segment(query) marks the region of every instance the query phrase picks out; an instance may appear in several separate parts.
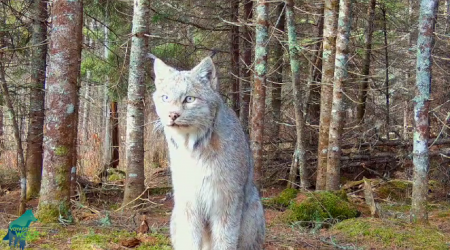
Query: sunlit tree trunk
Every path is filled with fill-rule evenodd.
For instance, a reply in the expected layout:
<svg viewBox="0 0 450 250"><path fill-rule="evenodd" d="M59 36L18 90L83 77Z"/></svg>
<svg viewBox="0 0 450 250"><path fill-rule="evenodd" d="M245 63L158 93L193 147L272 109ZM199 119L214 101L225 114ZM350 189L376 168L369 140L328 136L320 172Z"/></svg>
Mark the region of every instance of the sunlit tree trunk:
<svg viewBox="0 0 450 250"><path fill-rule="evenodd" d="M421 0L420 8L419 27L419 33L417 41L416 87L416 95L414 99L414 120L413 159L414 170L412 200L411 212L410 216L412 222L424 223L428 221L427 208L428 179L429 161L428 145L429 133L429 112L431 85L432 51L434 40L434 27L435 25L438 0Z"/></svg>
<svg viewBox="0 0 450 250"><path fill-rule="evenodd" d="M252 107L252 117L251 142L255 166L255 179L259 187L261 187L263 158L263 143L264 125L265 103L265 94L267 71L267 48L269 36L268 35L268 3L264 0L258 0L256 10L256 30L255 35L256 39L255 52L255 66Z"/></svg>
<svg viewBox="0 0 450 250"><path fill-rule="evenodd" d="M75 170L74 159L76 152L76 131L78 120L78 83L80 71L82 36L82 0L53 0L51 19L52 27L49 50L49 63L45 102L44 138L43 151L44 149L42 182L37 217L42 222L65 220L72 221L70 210L70 173Z"/></svg>
<svg viewBox="0 0 450 250"><path fill-rule="evenodd" d="M149 1L145 0L134 0L134 9L132 29L132 38L130 56L128 87L128 94L126 138L126 180L123 205L126 205L139 196L144 190L144 182L145 178L144 173L144 105L146 61L146 56L148 48L148 38L144 35L148 34L148 25Z"/></svg>
<svg viewBox="0 0 450 250"><path fill-rule="evenodd" d="M232 90L231 101L233 110L239 115L239 107L240 109L239 98L240 97L239 90L240 77L239 58L240 54L239 45L240 41L239 36L239 26L235 25L231 25L231 41L230 45L231 57L231 68ZM236 23L238 22L239 12L239 8L240 0L231 0L231 22Z"/></svg>
<svg viewBox="0 0 450 250"><path fill-rule="evenodd" d="M367 94L369 86L370 72L371 57L372 47L372 37L374 29L375 14L376 0L370 0L368 8L368 17L366 30L364 34L364 38L365 48L363 62L362 74L364 77L360 86L359 91L359 98L357 108L357 119L359 123L362 123L366 109L366 104Z"/></svg>
<svg viewBox="0 0 450 250"><path fill-rule="evenodd" d="M33 46L31 64L31 80L29 122L28 126L27 143L26 167L27 173L27 195L28 199L38 196L40 190L42 170L42 154L44 113L45 91L44 93L46 66L47 44L46 40L47 36L47 1L39 0L33 0L33 23L32 42Z"/></svg>
<svg viewBox="0 0 450 250"><path fill-rule="evenodd" d="M340 182L340 160L342 152L341 151L341 141L343 126L343 119L345 114L343 100L343 91L345 83L347 79L348 71L348 65L349 41L351 25L351 10L353 0L340 0L339 9L338 30L337 32L334 80L331 115L328 150L326 188L328 190L338 190Z"/></svg>
<svg viewBox="0 0 450 250"><path fill-rule="evenodd" d="M242 79L240 82L240 115L239 115L242 126L247 136L249 132L249 120L250 100L251 88L250 84L251 80L252 50L252 42L253 40L252 29L249 25L245 25L244 30L242 35L243 39L243 47L242 60L244 65L242 67ZM245 0L244 7L243 21L247 24L252 21L253 11L253 0Z"/></svg>
<svg viewBox="0 0 450 250"><path fill-rule="evenodd" d="M303 113L302 98L302 91L300 74L301 72L300 68L299 51L297 40L297 36L295 24L294 4L294 0L286 0L286 21L288 33L288 40L290 61L292 76L293 100L295 113L296 129L296 147L294 151L289 177L288 187L295 188L297 173L297 169L300 175L300 188L308 188L310 184L308 179L309 175L306 166L306 154L304 130L305 117Z"/></svg>
<svg viewBox="0 0 450 250"><path fill-rule="evenodd" d="M323 51L321 92L320 115L319 131L318 152L317 176L316 183L316 190L324 190L326 187L326 175L328 148L329 132L332 98L334 69L337 22L338 0L325 0L324 11L324 30L323 34L324 38L323 45Z"/></svg>

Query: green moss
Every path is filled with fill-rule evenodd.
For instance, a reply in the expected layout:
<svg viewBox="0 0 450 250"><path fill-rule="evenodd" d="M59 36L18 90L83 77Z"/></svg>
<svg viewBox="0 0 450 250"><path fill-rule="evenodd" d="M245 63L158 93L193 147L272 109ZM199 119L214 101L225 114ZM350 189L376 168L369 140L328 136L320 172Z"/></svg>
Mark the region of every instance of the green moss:
<svg viewBox="0 0 450 250"><path fill-rule="evenodd" d="M347 241L355 242L360 246L367 246L368 248L376 246L382 249L448 249L444 235L435 228L416 224L414 226L404 222L393 220L383 220L371 218L358 218L343 221L335 225L332 229L332 233L339 236Z"/></svg>
<svg viewBox="0 0 450 250"><path fill-rule="evenodd" d="M110 182L124 180L125 178L126 177L118 173L114 173L108 176L108 181L112 181Z"/></svg>
<svg viewBox="0 0 450 250"><path fill-rule="evenodd" d="M290 223L300 222L300 225L305 226L313 226L318 223L322 224L322 222L333 223L350 218L357 217L359 213L356 208L345 199L330 192L324 191L318 191L320 192L309 193L308 198L299 203L291 203L291 204L283 219L285 222Z"/></svg>
<svg viewBox="0 0 450 250"><path fill-rule="evenodd" d="M52 204L40 204L36 213L36 217L40 223L47 223L58 222L59 215L59 211L58 207Z"/></svg>
<svg viewBox="0 0 450 250"><path fill-rule="evenodd" d="M294 198L296 198L298 191L297 189L289 188L284 190L277 196L266 200L263 200L263 204L266 206L271 207L277 209L284 209L288 207L291 203Z"/></svg>
<svg viewBox="0 0 450 250"><path fill-rule="evenodd" d="M56 147L54 151L56 156L66 156L69 152L68 148L64 146L60 146Z"/></svg>
<svg viewBox="0 0 450 250"><path fill-rule="evenodd" d="M64 220L64 222L69 224L73 222L73 218L71 214L70 209L67 205L62 202L59 204L52 203L44 204L39 204L38 210L36 214L36 217L40 223L48 223L59 222L60 220Z"/></svg>
<svg viewBox="0 0 450 250"><path fill-rule="evenodd" d="M404 180L391 180L391 181L383 183L376 191L378 198L385 199L389 199L395 201L409 202L411 198L412 186L412 182Z"/></svg>

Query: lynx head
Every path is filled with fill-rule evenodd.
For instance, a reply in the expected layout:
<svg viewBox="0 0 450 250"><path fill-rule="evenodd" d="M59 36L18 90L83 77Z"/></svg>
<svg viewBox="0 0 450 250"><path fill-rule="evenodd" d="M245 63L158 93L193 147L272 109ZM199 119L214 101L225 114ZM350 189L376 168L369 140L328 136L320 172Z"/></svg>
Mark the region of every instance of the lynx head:
<svg viewBox="0 0 450 250"><path fill-rule="evenodd" d="M156 90L153 95L153 98L160 121L165 130L181 133L187 133L205 131L213 125L217 110L221 102L220 96L217 92L217 78L215 68L211 58L207 57L200 62L196 67L189 71L179 71L167 65L158 58L155 59L154 66Z"/></svg>

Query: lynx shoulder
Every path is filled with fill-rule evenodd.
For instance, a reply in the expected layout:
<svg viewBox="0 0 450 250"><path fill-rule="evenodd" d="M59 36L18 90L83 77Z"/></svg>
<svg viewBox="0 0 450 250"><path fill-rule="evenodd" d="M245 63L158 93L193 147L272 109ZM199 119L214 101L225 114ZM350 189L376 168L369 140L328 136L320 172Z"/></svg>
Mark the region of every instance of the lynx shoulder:
<svg viewBox="0 0 450 250"><path fill-rule="evenodd" d="M174 204L170 226L171 239L174 249L210 249L219 250L226 249L255 250L263 248L265 229L264 213L258 192L253 182L253 161L246 137L236 115L222 100L217 90L218 84L216 70L211 58L207 57L190 71L178 71L156 58L154 65L156 90L152 96L169 148L170 164L174 194Z"/></svg>

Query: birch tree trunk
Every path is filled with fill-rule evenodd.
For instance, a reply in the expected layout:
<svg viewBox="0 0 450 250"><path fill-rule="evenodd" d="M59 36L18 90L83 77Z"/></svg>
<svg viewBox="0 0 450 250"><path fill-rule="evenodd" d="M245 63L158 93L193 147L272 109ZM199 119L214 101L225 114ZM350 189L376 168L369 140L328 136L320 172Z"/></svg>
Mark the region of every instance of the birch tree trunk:
<svg viewBox="0 0 450 250"><path fill-rule="evenodd" d="M258 0L256 10L257 17L256 20L256 30L255 35L256 39L255 52L255 66L252 108L252 127L251 131L252 139L252 148L255 166L255 180L259 187L261 187L262 178L263 152L264 119L265 109L265 95L267 67L267 48L269 36L268 35L268 3L264 0Z"/></svg>
<svg viewBox="0 0 450 250"><path fill-rule="evenodd" d="M44 90L45 86L46 61L47 49L47 27L46 23L48 15L47 12L47 1L39 0L33 0L33 23L32 42L33 46L31 64L31 80L29 122L28 126L26 159L27 181L27 195L28 199L38 196L41 184L42 166L42 155L44 112L45 94Z"/></svg>
<svg viewBox="0 0 450 250"><path fill-rule="evenodd" d="M348 64L349 42L351 23L351 10L353 0L340 0L340 2L337 37L336 44L336 52L334 78L332 105L330 126L328 152L326 187L327 190L339 190L340 178L341 141L343 126L343 117L345 113L343 105L343 90L348 74Z"/></svg>
<svg viewBox="0 0 450 250"><path fill-rule="evenodd" d="M368 17L367 26L364 38L365 46L364 57L363 61L364 61L362 72L362 74L364 77L360 86L359 93L359 98L357 108L357 119L358 123L362 123L363 121L366 108L366 102L370 76L370 71L372 43L372 37L374 29L375 14L376 0L370 0L368 8Z"/></svg>
<svg viewBox="0 0 450 250"><path fill-rule="evenodd" d="M294 4L294 0L286 0L286 24L288 31L288 40L290 61L292 76L293 100L295 113L296 129L296 148L294 152L289 177L288 187L295 188L295 185L297 173L297 166L300 174L300 187L307 189L310 185L308 178L309 176L306 166L306 154L304 134L304 123L305 123L302 105L302 88L300 82L300 71L299 48L297 42L297 36L295 24Z"/></svg>
<svg viewBox="0 0 450 250"><path fill-rule="evenodd" d="M316 183L316 190L324 190L326 187L326 178L327 162L328 148L329 132L332 98L334 69L336 36L337 20L338 0L325 0L324 11L324 32L323 51L321 92L320 115L319 131L318 154L317 176Z"/></svg>
<svg viewBox="0 0 450 250"><path fill-rule="evenodd" d="M239 115L241 123L245 133L248 135L249 133L249 120L250 100L251 88L250 84L251 80L252 49L252 30L249 25L245 25L243 33L243 52L242 59L243 63L242 74L242 79L240 82L240 113ZM252 21L253 11L253 0L245 0L244 7L243 21L247 24Z"/></svg>
<svg viewBox="0 0 450 250"><path fill-rule="evenodd" d="M435 25L438 0L421 0L420 6L419 29L419 33L417 41L416 87L416 95L414 99L414 120L415 124L414 128L413 151L413 161L414 171L411 212L410 217L412 222L425 223L428 221L427 209L426 208L427 203L428 183L429 157L428 147L429 131L429 110L431 86L432 50L434 42L434 27Z"/></svg>
<svg viewBox="0 0 450 250"><path fill-rule="evenodd" d="M149 1L145 0L134 0L134 9L132 29L132 38L130 56L128 87L128 93L126 139L126 180L123 205L126 205L139 196L144 190L144 182L145 178L144 173L144 109L145 79L145 68L148 43L148 38L144 35L148 34L148 23Z"/></svg>
<svg viewBox="0 0 450 250"><path fill-rule="evenodd" d="M230 48L231 54L231 65L232 93L231 98L232 108L239 116L239 110L240 106L239 102L240 96L239 85L240 81L240 77L239 58L240 54L239 45L240 41L239 36L239 26L235 25L232 25L231 30L231 41L230 45L231 49ZM239 8L240 0L231 0L231 22L238 23L239 12Z"/></svg>
<svg viewBox="0 0 450 250"><path fill-rule="evenodd" d="M51 18L52 26L49 50L49 67L45 100L46 109L44 122L43 167L42 182L37 217L42 222L53 222L63 219L70 223L72 219L70 209L70 173L75 172L74 157L76 153L76 140L78 117L78 82L80 71L82 36L82 25L83 15L82 0L53 0Z"/></svg>

